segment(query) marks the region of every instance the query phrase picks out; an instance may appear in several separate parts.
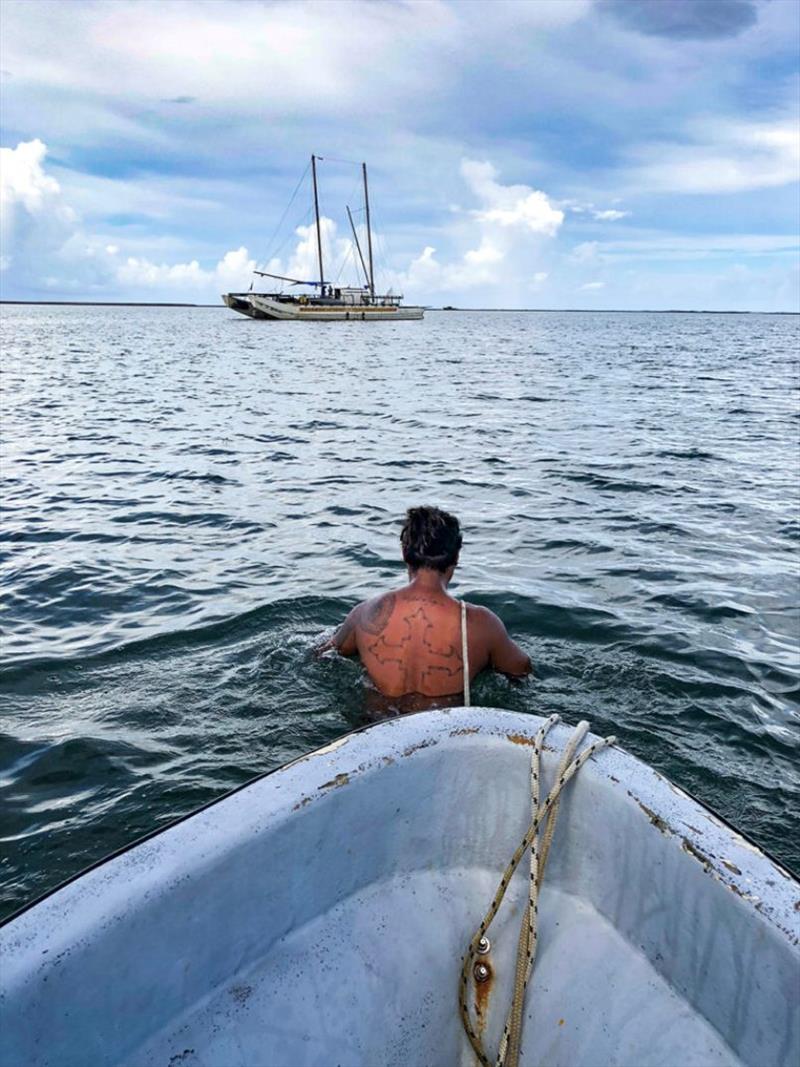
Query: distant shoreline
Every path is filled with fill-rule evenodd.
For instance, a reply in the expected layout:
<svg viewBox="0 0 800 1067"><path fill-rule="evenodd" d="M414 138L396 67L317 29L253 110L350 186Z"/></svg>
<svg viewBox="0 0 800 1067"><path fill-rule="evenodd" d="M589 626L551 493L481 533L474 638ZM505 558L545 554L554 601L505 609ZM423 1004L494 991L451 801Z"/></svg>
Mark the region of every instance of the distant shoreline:
<svg viewBox="0 0 800 1067"><path fill-rule="evenodd" d="M425 307L426 311L484 312L527 313L533 314L544 313L645 314L702 314L747 315L755 314L772 315L799 315L798 311L767 311L696 309L608 309L586 308L485 308L463 307ZM200 304L179 302L109 301L28 300L0 300L0 305L55 306L124 307L185 308L216 308L220 310L227 310L223 304Z"/></svg>
<svg viewBox="0 0 800 1067"><path fill-rule="evenodd" d="M221 304L198 304L178 302L156 302L90 301L45 300L0 300L0 305L69 306L84 306L135 307L185 307L189 308L202 307L225 307Z"/></svg>

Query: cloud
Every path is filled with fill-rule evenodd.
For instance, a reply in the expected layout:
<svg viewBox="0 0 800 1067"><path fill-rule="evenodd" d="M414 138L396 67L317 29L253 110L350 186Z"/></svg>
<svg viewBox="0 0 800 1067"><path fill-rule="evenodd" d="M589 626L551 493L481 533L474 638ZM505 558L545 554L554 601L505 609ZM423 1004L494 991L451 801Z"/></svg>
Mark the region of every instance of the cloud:
<svg viewBox="0 0 800 1067"><path fill-rule="evenodd" d="M42 262L54 254L58 255L74 234L77 220L76 214L63 200L59 183L44 171L43 165L47 151L46 145L38 138L28 142L22 142L14 149L0 147L0 245L3 251L0 267L5 272L15 267L25 270L29 263Z"/></svg>
<svg viewBox="0 0 800 1067"><path fill-rule="evenodd" d="M756 24L758 17L756 4L750 0L605 0L600 5L601 11L608 12L626 27L646 35L684 40L707 40L734 37Z"/></svg>
<svg viewBox="0 0 800 1067"><path fill-rule="evenodd" d="M244 245L226 252L207 267L197 258L174 261L161 260L146 252L130 253L130 244L157 246L159 241L118 237L112 242L99 233L87 229L81 216L66 202L60 183L45 169L48 147L38 139L21 143L14 149L0 149L0 215L3 255L2 262L4 290L10 298L54 297L60 294L78 299L92 295L107 299L187 300L193 302L216 302L224 291L247 289L257 264ZM352 239L338 237L335 221L323 215L320 222L326 281L361 284ZM306 280L318 279L316 227L299 225L295 230L296 246L285 261L274 257L265 269ZM156 207L164 217L168 205L154 195L141 193L141 203Z"/></svg>
<svg viewBox="0 0 800 1067"><path fill-rule="evenodd" d="M782 186L800 180L800 127L795 116L772 122L740 122L715 119L692 122L686 130L689 143L655 143L636 149L632 157L637 160L628 177L631 187L639 191L697 194L738 192Z"/></svg>
<svg viewBox="0 0 800 1067"><path fill-rule="evenodd" d="M630 211L615 209L599 209L592 203L587 203L571 200L564 200L561 206L565 207L572 213L578 215L590 215L595 221L616 221L623 218L628 217L632 214Z"/></svg>
<svg viewBox="0 0 800 1067"><path fill-rule="evenodd" d="M594 281L587 283L580 286L580 291L595 290L599 290L605 288L605 282L599 281Z"/></svg>
<svg viewBox="0 0 800 1067"><path fill-rule="evenodd" d="M39 139L0 149L0 239L3 250L1 264L4 293L10 297L69 296L78 299L96 295L110 299L145 294L152 300L188 299L195 300L218 299L220 293L230 288L246 288L256 264L244 247L225 253L214 266L205 270L197 260L167 264L142 256L121 255L119 244L109 243L99 234L87 232L78 213L66 202L59 182L44 170L48 147Z"/></svg>
<svg viewBox="0 0 800 1067"><path fill-rule="evenodd" d="M336 285L348 285L363 286L367 280L362 270L353 239L338 236L337 222L324 215L320 215L320 236L322 245L324 281ZM277 256L270 258L263 269L272 274L307 282L319 281L319 269L316 225L298 225L293 232L297 239L294 248L285 259ZM366 234L363 227L357 226L362 252L366 255ZM373 229L373 243L377 244L379 237Z"/></svg>
<svg viewBox="0 0 800 1067"><path fill-rule="evenodd" d="M546 281L549 272L540 270L543 244L556 236L564 220L564 212L555 206L545 192L524 184L503 185L499 178L499 174L492 162L463 159L459 170L468 190L479 206L457 213L453 230L447 235L449 246L460 245L463 251L444 260L437 259L435 246L429 244L411 262L408 269L395 275L394 283L414 298L428 302L434 299L450 299L478 288L486 290L482 299L489 303L511 299L524 302L524 293Z"/></svg>
<svg viewBox="0 0 800 1067"><path fill-rule="evenodd" d="M429 61L445 40L458 47L471 23L440 1L391 4L295 0L273 3L206 0L200 5L177 0L99 0L85 4L50 3L33 5L9 1L4 10L4 56L18 77L78 99L96 95L104 107L125 114L142 109L129 107L128 101L175 104L201 101L206 111L256 117L262 122L271 118L339 115L356 106L361 112L383 113L413 99L424 99L437 66ZM365 78L373 84L373 92L364 93ZM413 80L405 76L408 68L416 70Z"/></svg>
<svg viewBox="0 0 800 1067"><path fill-rule="evenodd" d="M365 3L361 0L179 0L89 0L71 5L55 0L3 0L2 55L16 77L3 99L4 128L19 140L40 135L63 165L97 174L138 179L152 175L226 176L240 183L239 196L270 196L275 179L296 175L298 162L313 150L391 167L398 204L431 192L425 185L443 165L450 167L463 155L487 150L519 116L531 117L528 91L503 91L504 80L553 82L532 60L591 14L593 0L493 0L489 18L476 0L398 0L394 3ZM475 78L483 80L488 63L502 95L502 121L488 139L477 136L491 93L476 101ZM427 141L433 165L413 151ZM513 37L517 56L508 49Z"/></svg>
<svg viewBox="0 0 800 1067"><path fill-rule="evenodd" d="M483 203L483 207L472 214L481 222L495 223L502 227L514 227L553 237L563 222L565 213L552 205L545 193L523 185L502 186L497 180L497 170L490 162L465 159L461 165L461 173L470 189Z"/></svg>
<svg viewBox="0 0 800 1067"><path fill-rule="evenodd" d="M188 299L199 298L217 301L223 292L244 290L249 286L256 264L244 246L226 253L212 269L203 269L196 259L188 263L166 264L157 264L143 258L129 257L114 268L114 280L128 292L150 290L152 299L158 300L177 295Z"/></svg>

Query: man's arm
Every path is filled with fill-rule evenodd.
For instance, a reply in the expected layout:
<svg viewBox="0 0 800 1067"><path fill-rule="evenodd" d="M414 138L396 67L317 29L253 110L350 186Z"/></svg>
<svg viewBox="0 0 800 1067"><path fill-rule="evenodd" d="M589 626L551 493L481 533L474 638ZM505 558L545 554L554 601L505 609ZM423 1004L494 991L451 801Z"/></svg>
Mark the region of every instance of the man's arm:
<svg viewBox="0 0 800 1067"><path fill-rule="evenodd" d="M484 620L487 634L490 664L493 669L513 678L522 678L531 674L533 669L531 661L527 654L510 638L502 621L492 612L487 609L483 609L485 613Z"/></svg>
<svg viewBox="0 0 800 1067"><path fill-rule="evenodd" d="M316 648L318 656L332 649L345 656L355 655L358 651L357 647L356 632L358 614L362 605L357 605L349 614L331 638Z"/></svg>

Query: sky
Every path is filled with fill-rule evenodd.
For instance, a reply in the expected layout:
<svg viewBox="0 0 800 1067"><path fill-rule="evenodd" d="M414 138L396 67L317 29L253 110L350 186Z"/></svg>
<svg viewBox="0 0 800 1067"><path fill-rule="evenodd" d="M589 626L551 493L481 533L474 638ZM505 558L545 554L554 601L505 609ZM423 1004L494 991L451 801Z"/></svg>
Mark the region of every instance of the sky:
<svg viewBox="0 0 800 1067"><path fill-rule="evenodd" d="M318 278L307 165L317 153L327 280L361 284L345 204L364 237L358 162L368 163L378 287L404 293L408 302L466 307L800 311L800 132L800 3L796 0L467 0L156 0L0 0L0 295L4 299L219 302L221 292L248 289L256 267L310 279Z"/></svg>

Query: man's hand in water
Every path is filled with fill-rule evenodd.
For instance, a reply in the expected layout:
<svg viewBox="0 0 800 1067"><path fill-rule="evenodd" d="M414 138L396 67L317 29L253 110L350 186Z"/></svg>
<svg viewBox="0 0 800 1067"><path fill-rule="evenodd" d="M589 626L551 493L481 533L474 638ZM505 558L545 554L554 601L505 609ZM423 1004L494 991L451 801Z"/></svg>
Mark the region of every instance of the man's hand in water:
<svg viewBox="0 0 800 1067"><path fill-rule="evenodd" d="M313 649L313 653L316 657L320 657L326 653L333 650L344 656L354 655L357 653L356 632L357 618L362 605L359 605L350 612L345 620L331 636L322 639Z"/></svg>

